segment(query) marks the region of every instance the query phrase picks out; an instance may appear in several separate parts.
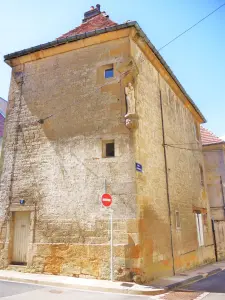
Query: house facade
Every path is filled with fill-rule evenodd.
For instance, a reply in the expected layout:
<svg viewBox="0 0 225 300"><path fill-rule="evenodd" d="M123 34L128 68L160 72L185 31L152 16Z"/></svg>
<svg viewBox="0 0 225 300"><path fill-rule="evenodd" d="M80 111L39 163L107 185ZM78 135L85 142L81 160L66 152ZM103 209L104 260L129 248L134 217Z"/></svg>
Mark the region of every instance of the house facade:
<svg viewBox="0 0 225 300"><path fill-rule="evenodd" d="M210 202L211 214L214 220L225 220L225 159L225 141L221 139L216 136L211 132L205 128L201 126L201 136L203 148L204 160L206 174L206 178L208 194L209 202Z"/></svg>
<svg viewBox="0 0 225 300"><path fill-rule="evenodd" d="M198 108L187 94L166 63L153 46L136 22L128 22L120 25L113 23L97 4L84 14L83 24L50 43L6 55L5 60L12 68L11 80L4 147L5 151L1 177L1 198L0 207L1 233L0 268L24 265L26 272L42 272L50 274L62 274L81 277L108 279L110 274L110 251L109 212L101 206L101 195L107 193L112 194L114 278L118 280L134 280L138 277L143 282L148 282L154 278L175 273L214 260L214 255L209 206L205 183L202 179L203 165L200 137L200 126L205 120Z"/></svg>

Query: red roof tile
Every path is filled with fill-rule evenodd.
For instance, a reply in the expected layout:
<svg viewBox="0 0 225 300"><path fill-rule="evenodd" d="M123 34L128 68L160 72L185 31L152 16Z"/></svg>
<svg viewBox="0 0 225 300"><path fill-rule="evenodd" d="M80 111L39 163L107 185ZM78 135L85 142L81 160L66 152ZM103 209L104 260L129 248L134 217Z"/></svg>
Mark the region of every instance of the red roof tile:
<svg viewBox="0 0 225 300"><path fill-rule="evenodd" d="M114 22L109 19L105 12L100 12L99 10L99 14L95 15L96 16L91 17L85 21L79 26L72 30L60 36L58 39L69 37L87 32L93 31L97 29L101 29L117 25L118 24Z"/></svg>
<svg viewBox="0 0 225 300"><path fill-rule="evenodd" d="M201 126L201 135L202 145L216 144L225 142L210 131L207 129Z"/></svg>

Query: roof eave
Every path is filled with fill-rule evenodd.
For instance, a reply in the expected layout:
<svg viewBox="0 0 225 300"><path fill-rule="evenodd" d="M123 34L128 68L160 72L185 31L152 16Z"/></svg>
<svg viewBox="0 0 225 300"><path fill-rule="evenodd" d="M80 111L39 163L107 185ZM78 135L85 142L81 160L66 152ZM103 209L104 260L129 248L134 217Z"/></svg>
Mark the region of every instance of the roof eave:
<svg viewBox="0 0 225 300"><path fill-rule="evenodd" d="M103 29L99 29L70 37L66 38L58 39L48 43L43 44L12 53L4 56L4 61L10 65L10 60L15 58L29 54L38 51L43 50L61 45L79 40L87 38L109 32L131 27L135 27L137 31L138 31L140 35L145 41L162 64L176 83L182 92L192 105L202 120L203 123L206 123L206 120L200 110L194 102L187 93L168 65L160 54L148 38L143 31L136 21L133 21L122 24L104 28Z"/></svg>
<svg viewBox="0 0 225 300"><path fill-rule="evenodd" d="M212 146L216 145L214 146L224 145L225 147L225 141L220 142L206 144L202 144L203 147Z"/></svg>

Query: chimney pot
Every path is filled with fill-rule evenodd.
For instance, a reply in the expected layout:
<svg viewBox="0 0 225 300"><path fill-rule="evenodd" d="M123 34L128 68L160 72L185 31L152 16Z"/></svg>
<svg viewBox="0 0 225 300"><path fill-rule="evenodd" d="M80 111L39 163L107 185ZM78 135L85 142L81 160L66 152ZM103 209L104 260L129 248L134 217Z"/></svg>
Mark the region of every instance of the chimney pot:
<svg viewBox="0 0 225 300"><path fill-rule="evenodd" d="M90 10L84 13L84 16L83 23L100 14L101 13L100 10L100 5L98 4L95 6L97 7L91 6Z"/></svg>

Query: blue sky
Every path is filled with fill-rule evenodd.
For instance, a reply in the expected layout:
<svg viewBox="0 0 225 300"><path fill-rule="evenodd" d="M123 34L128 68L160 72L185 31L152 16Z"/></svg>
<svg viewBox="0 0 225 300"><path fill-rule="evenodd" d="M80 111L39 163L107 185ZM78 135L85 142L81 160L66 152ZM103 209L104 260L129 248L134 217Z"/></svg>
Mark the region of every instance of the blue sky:
<svg viewBox="0 0 225 300"><path fill-rule="evenodd" d="M225 123L224 119L225 109L225 95L224 91L225 79L225 40L224 36L225 28L225 6L189 32L171 44L160 52L186 90L208 120L206 126L219 136L225 135ZM10 79L10 68L3 61L3 55L53 40L57 37L79 25L83 17L83 13L88 10L91 5L95 5L99 2L68 0L59 1L53 0L41 0L37 1L29 0L10 0L1 2L0 7L1 12L0 39L0 96L7 99ZM100 2L102 10L106 11L112 20L119 23L129 20L136 20L154 45L158 49L180 33L222 4L224 0L144 0L105 0Z"/></svg>

